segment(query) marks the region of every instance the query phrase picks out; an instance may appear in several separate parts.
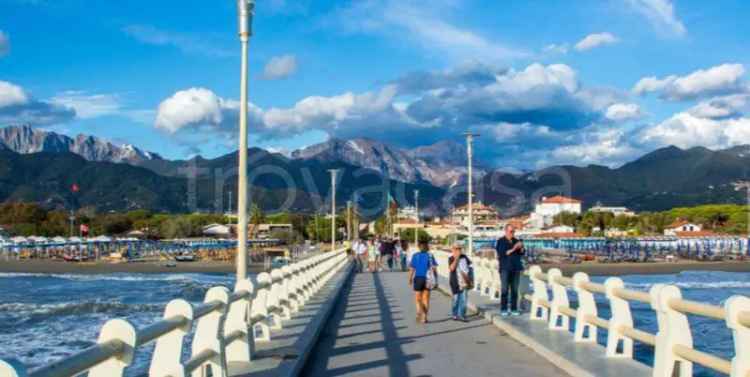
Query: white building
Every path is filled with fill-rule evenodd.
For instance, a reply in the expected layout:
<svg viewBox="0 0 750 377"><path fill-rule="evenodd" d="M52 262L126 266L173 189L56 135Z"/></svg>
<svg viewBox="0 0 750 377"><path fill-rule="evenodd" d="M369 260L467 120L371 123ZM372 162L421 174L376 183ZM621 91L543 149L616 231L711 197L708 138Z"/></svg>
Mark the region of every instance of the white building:
<svg viewBox="0 0 750 377"><path fill-rule="evenodd" d="M597 205L588 210L592 212L611 213L615 216L623 215L628 216L635 216L634 212L625 207L612 207Z"/></svg>
<svg viewBox="0 0 750 377"><path fill-rule="evenodd" d="M701 232L703 228L699 225L684 220L678 219L664 229L664 235L671 236L677 236L678 233L683 234L687 232Z"/></svg>
<svg viewBox="0 0 750 377"><path fill-rule="evenodd" d="M217 237L221 238L226 237L231 237L232 233L231 225L219 224L213 223L215 224L210 224L203 227L202 232L203 236L213 237Z"/></svg>
<svg viewBox="0 0 750 377"><path fill-rule="evenodd" d="M499 217L498 211L492 207L479 202L473 203L472 210L474 224L486 223L489 224L496 224ZM469 216L468 205L457 207L452 211L451 216L452 221L454 224L458 224L469 227Z"/></svg>
<svg viewBox="0 0 750 377"><path fill-rule="evenodd" d="M397 217L399 220L404 219L412 219L416 220L417 218L417 211L415 207L411 206L405 206L407 207L399 208L397 213Z"/></svg>
<svg viewBox="0 0 750 377"><path fill-rule="evenodd" d="M527 222L528 226L535 229L542 229L551 226L556 215L565 212L580 214L581 212L582 202L576 199L566 197L557 195L559 196L547 197L543 197L541 201L537 204L534 211Z"/></svg>

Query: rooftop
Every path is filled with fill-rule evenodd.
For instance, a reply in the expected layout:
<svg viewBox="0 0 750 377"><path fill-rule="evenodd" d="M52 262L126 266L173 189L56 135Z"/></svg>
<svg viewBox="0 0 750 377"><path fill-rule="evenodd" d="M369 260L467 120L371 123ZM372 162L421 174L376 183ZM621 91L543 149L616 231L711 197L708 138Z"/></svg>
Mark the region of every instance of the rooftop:
<svg viewBox="0 0 750 377"><path fill-rule="evenodd" d="M559 195L555 196L549 197L543 197L541 201L542 203L549 204L579 204L583 203L579 200L572 198Z"/></svg>

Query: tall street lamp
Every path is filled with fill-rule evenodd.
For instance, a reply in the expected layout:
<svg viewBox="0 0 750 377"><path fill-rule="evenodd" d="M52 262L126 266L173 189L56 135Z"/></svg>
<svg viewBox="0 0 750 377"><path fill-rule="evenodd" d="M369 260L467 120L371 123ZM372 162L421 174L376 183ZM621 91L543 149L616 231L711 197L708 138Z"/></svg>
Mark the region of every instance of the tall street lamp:
<svg viewBox="0 0 750 377"><path fill-rule="evenodd" d="M336 232L336 176L339 169L330 169L328 170L331 175L332 204L331 211L332 218L331 227L331 251L335 250Z"/></svg>
<svg viewBox="0 0 750 377"><path fill-rule="evenodd" d="M247 97L248 77L248 44L252 31L251 27L255 3L255 0L237 0L238 12L238 28L242 51L241 58L240 108L239 131L239 155L237 204L238 224L237 273L237 281L247 279L247 264L248 250L247 246L248 230L248 217L247 210L248 206L247 173L248 137L247 123L248 101Z"/></svg>
<svg viewBox="0 0 750 377"><path fill-rule="evenodd" d="M415 249L416 251L419 247L418 240L419 218L419 208L418 204L419 190L415 189L414 191L415 205L415 217L416 217L414 237L415 237Z"/></svg>
<svg viewBox="0 0 750 377"><path fill-rule="evenodd" d="M472 163L473 153L472 148L473 138L479 136L479 134L475 134L468 132L465 133L467 145L468 183L468 214L469 218L468 231L468 255L473 255L473 237L474 229L473 206L473 176Z"/></svg>

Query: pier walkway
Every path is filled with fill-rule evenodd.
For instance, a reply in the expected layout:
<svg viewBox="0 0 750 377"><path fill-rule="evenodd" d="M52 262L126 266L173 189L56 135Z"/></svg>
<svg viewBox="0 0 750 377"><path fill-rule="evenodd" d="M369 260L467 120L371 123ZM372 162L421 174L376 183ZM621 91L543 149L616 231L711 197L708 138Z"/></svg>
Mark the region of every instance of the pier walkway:
<svg viewBox="0 0 750 377"><path fill-rule="evenodd" d="M378 273L362 273L354 275L342 295L333 315L328 322L303 371L306 376L510 376L518 377L531 376L567 376L564 372L534 352L514 340L482 317L475 316L467 323L451 321L450 312L450 297L435 291L431 301L430 324L419 324L415 322L416 310L413 299L413 292L407 281L407 274L400 272L382 272Z"/></svg>

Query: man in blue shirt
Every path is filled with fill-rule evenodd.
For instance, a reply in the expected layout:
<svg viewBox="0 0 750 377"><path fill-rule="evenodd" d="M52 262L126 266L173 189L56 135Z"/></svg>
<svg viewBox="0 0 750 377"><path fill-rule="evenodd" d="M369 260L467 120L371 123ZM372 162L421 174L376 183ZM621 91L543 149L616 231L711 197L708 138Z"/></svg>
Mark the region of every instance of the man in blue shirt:
<svg viewBox="0 0 750 377"><path fill-rule="evenodd" d="M501 279L501 316L507 316L511 314L508 310L508 301L510 297L510 309L514 316L520 315L518 308L518 293L520 278L523 268L522 257L524 253L523 247L523 243L515 237L515 228L511 225L507 225L505 229L505 235L497 240L495 247L499 264Z"/></svg>
<svg viewBox="0 0 750 377"><path fill-rule="evenodd" d="M437 273L436 268L437 264L434 257L429 251L429 246L427 242L419 242L419 252L415 253L411 258L409 273L409 284L412 285L415 292L415 300L417 312L416 319L417 322L426 323L430 304L430 291L437 287Z"/></svg>

